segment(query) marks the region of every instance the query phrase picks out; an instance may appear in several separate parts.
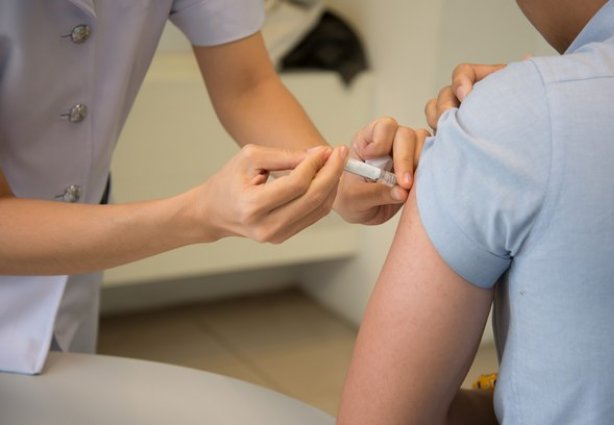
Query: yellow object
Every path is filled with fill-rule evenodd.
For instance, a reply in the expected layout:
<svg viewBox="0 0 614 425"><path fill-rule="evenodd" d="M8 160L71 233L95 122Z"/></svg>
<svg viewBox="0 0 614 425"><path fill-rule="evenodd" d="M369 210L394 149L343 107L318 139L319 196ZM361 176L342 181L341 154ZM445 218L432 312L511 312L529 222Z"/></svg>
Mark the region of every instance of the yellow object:
<svg viewBox="0 0 614 425"><path fill-rule="evenodd" d="M495 388L497 377L497 373L492 373L490 374L480 375L479 379L473 383L472 388L482 390L494 390Z"/></svg>

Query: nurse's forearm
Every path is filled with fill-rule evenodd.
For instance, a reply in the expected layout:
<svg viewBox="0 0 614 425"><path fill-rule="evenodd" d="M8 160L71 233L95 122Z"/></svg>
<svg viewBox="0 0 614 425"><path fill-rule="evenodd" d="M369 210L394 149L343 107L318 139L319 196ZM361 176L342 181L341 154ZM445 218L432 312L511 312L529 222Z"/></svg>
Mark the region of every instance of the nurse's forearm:
<svg viewBox="0 0 614 425"><path fill-rule="evenodd" d="M313 146L321 145L326 143L307 115L302 107L276 76L264 79L235 97L230 98L218 104L218 114L225 127L237 142L242 145L249 143L267 146L302 149Z"/></svg>
<svg viewBox="0 0 614 425"><path fill-rule="evenodd" d="M0 274L19 275L40 275L73 274L95 271L123 264L185 245L206 239L205 229L202 222L196 225L192 216L189 192L176 197L162 200L120 205L93 205L73 204L6 197L0 198Z"/></svg>
<svg viewBox="0 0 614 425"><path fill-rule="evenodd" d="M15 198L0 171L0 274L28 275L39 274L74 274L99 270L123 264L189 244L211 242L230 236L241 236L265 243L281 243L327 214L332 207L339 179L346 161L347 149L339 148L332 150L324 147L307 152L282 150L251 145L244 148L216 173L200 185L180 195L166 199L118 205L88 205ZM269 172L282 170L288 171L282 178L267 183Z"/></svg>
<svg viewBox="0 0 614 425"><path fill-rule="evenodd" d="M325 142L303 109L279 78L270 60L261 35L257 33L244 39L219 46L205 47L194 47L194 51L217 114L226 129L240 145L255 144L263 146L302 149L325 144Z"/></svg>

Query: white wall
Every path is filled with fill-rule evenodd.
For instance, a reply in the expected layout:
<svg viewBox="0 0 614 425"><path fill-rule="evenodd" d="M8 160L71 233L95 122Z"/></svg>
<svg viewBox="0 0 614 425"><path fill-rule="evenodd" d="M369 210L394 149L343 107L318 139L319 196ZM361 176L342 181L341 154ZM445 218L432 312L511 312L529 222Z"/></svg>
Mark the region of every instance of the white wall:
<svg viewBox="0 0 614 425"><path fill-rule="evenodd" d="M491 63L519 60L528 54L552 54L553 50L547 45L524 17L513 0L326 0L329 7L347 19L362 36L378 79L376 114L390 114L409 124L422 125L422 109L426 100L434 95L440 86L449 82L449 77L455 65L462 62Z"/></svg>
<svg viewBox="0 0 614 425"><path fill-rule="evenodd" d="M552 52L521 14L513 0L328 0L330 7L345 16L361 34L368 50L376 80L376 100L374 106L374 116L391 115L407 125L424 126L423 107L427 100L435 95L441 85L448 83L451 72L456 64L462 62L494 63L520 59L529 53L539 54ZM317 267L304 267L302 275L305 289L318 299L354 323L359 323L373 285L377 278L393 236L397 219L383 226L365 227L361 230L359 255L353 260L324 264Z"/></svg>

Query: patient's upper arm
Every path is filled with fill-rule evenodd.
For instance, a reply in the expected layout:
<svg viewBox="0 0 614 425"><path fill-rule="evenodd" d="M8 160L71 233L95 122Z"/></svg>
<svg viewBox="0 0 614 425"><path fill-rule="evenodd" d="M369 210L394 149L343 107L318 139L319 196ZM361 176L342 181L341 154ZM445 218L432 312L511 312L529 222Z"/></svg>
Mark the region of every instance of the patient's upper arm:
<svg viewBox="0 0 614 425"><path fill-rule="evenodd" d="M444 420L447 409L465 377L479 343L490 308L493 290L480 288L466 281L447 266L432 245L419 217L413 190L400 220L390 252L370 300L359 335L350 371L344 392L339 422L355 425L373 423L437 423Z"/></svg>

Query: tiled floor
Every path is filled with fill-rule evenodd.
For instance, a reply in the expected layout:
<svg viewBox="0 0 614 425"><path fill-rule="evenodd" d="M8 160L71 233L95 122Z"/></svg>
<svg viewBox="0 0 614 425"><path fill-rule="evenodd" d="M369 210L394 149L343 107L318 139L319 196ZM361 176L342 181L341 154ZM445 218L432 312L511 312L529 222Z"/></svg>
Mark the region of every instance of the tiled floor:
<svg viewBox="0 0 614 425"><path fill-rule="evenodd" d="M356 331L353 327L318 305L298 290L289 290L281 292L157 311L103 318L101 322L98 353L152 360L196 368L231 376L273 389L308 403L334 415L336 411L345 374L351 355ZM481 373L494 371L496 367L493 348L487 347L479 351L474 368L468 375L468 382Z"/></svg>

